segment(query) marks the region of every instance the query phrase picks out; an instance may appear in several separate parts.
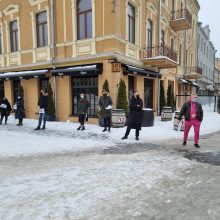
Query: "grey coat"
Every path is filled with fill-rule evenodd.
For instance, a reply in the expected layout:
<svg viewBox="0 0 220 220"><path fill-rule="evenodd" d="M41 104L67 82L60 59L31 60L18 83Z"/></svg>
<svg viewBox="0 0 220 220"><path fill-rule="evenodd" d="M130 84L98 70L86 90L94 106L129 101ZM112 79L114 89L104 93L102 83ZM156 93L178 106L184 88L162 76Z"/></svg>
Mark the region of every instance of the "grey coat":
<svg viewBox="0 0 220 220"><path fill-rule="evenodd" d="M111 109L107 110L106 107L108 107L110 104L112 107L113 102L112 104L112 100L110 96L105 96L107 97L101 96L99 100L100 114L101 117L104 118L111 117Z"/></svg>

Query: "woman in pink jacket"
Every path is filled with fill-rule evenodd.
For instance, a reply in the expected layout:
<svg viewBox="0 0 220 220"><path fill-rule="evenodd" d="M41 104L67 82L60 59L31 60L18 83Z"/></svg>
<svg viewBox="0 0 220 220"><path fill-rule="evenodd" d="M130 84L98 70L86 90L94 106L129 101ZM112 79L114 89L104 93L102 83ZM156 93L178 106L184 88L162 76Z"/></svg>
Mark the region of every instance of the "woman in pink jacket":
<svg viewBox="0 0 220 220"><path fill-rule="evenodd" d="M200 133L200 126L203 119L203 111L202 107L200 103L198 103L198 98L197 94L191 94L191 96L188 102L186 102L182 107L178 118L180 121L182 117L184 114L185 120L184 138L183 145L185 145L187 144L188 134L192 126L194 127L194 146L198 148L200 148L199 143L198 145Z"/></svg>

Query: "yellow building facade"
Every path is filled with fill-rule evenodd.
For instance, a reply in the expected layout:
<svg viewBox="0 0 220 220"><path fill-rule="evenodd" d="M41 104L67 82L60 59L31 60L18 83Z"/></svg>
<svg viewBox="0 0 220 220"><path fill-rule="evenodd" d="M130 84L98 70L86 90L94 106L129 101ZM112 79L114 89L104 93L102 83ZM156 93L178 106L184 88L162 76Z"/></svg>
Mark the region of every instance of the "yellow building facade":
<svg viewBox="0 0 220 220"><path fill-rule="evenodd" d="M21 85L24 90L24 95L26 114L27 118L36 118L37 104L41 89L51 83L54 94L57 120L64 121L68 120L75 121L77 114L76 105L81 92L85 92L91 104L89 112L91 122L97 122L98 106L98 99L101 93L103 83L107 79L109 83L111 97L116 108L119 81L121 78L125 80L128 96L135 90L139 91L144 101L144 107L154 109L155 113L159 111L159 87L162 82L166 92L168 85L172 85L174 95L181 94L191 89L191 85L186 85L180 79L187 78L192 79L190 67L196 67L196 50L197 44L196 27L199 8L197 0L191 0L187 1L179 0L174 1L170 0L122 0L118 1L106 0L1 0L0 4L0 95L5 95L13 105Z"/></svg>

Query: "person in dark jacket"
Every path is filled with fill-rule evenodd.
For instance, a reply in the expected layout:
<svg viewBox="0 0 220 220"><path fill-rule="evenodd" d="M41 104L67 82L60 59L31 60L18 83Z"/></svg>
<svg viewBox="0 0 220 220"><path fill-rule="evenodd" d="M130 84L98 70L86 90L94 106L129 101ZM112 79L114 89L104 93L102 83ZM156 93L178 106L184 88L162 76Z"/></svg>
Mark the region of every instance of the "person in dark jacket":
<svg viewBox="0 0 220 220"><path fill-rule="evenodd" d="M6 97L3 97L0 101L0 108L1 116L0 123L1 125L3 120L5 117L5 124L7 124L8 116L9 116L12 109L11 110L11 106L9 102Z"/></svg>
<svg viewBox="0 0 220 220"><path fill-rule="evenodd" d="M193 93L195 94L191 94L191 96L188 102L187 102L182 106L178 119L180 121L183 115L185 119L184 138L183 145L185 145L187 144L188 134L192 126L194 127L194 146L198 148L200 148L199 143L198 145L200 133L200 126L203 119L203 111L202 107L200 103L198 103L198 99L197 94Z"/></svg>
<svg viewBox="0 0 220 220"><path fill-rule="evenodd" d="M81 93L80 95L80 99L78 103L78 111L80 126L76 129L79 130L85 130L84 121L85 123L86 114L88 113L88 109L90 105L88 100L86 99L85 94Z"/></svg>
<svg viewBox="0 0 220 220"><path fill-rule="evenodd" d="M101 116L104 120L104 128L103 132L107 131L107 127L109 132L110 132L111 126L111 125L112 105L113 103L111 98L106 90L103 90L102 93L102 95L99 100L100 114Z"/></svg>
<svg viewBox="0 0 220 220"><path fill-rule="evenodd" d="M16 102L15 106L16 104L15 114L15 118L19 120L18 124L16 125L18 126L22 126L23 124L23 120L25 113L24 105L24 101L23 97L19 96L18 95Z"/></svg>
<svg viewBox="0 0 220 220"><path fill-rule="evenodd" d="M143 102L139 95L138 91L135 91L134 95L131 99L129 105L129 109L128 124L126 132L124 137L122 137L122 140L127 139L131 129L136 129L136 140L139 140L139 131L141 130L142 118L142 114Z"/></svg>
<svg viewBox="0 0 220 220"><path fill-rule="evenodd" d="M43 119L43 125L42 130L46 129L46 116L47 112L48 100L48 96L47 89L42 89L41 91L41 95L38 102L39 110L39 120L37 128L34 130L40 130L41 124Z"/></svg>

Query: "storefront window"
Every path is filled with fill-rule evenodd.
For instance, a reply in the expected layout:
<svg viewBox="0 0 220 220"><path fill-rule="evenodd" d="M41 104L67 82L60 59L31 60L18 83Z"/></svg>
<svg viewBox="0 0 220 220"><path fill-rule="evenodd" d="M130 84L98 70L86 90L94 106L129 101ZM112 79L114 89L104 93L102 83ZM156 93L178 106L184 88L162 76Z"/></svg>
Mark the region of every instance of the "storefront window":
<svg viewBox="0 0 220 220"><path fill-rule="evenodd" d="M154 93L153 84L153 79L144 79L144 106L145 108L149 108L153 109L153 96L154 98L153 91Z"/></svg>
<svg viewBox="0 0 220 220"><path fill-rule="evenodd" d="M130 76L129 74L128 79L128 94L129 100L131 98L133 94L135 89L134 76Z"/></svg>
<svg viewBox="0 0 220 220"><path fill-rule="evenodd" d="M49 78L40 78L39 82L40 86L39 85L40 89L40 90L45 89L49 88L48 87L49 82Z"/></svg>
<svg viewBox="0 0 220 220"><path fill-rule="evenodd" d="M72 77L72 113L73 115L77 115L78 113L77 106L78 100L79 102L80 93L84 93L89 101L90 103L90 107L88 111L88 115L91 116L97 116L98 114L98 99L99 101L98 92L98 76L93 76L95 77Z"/></svg>
<svg viewBox="0 0 220 220"><path fill-rule="evenodd" d="M4 96L4 82L2 81L0 81L0 101Z"/></svg>
<svg viewBox="0 0 220 220"><path fill-rule="evenodd" d="M14 103L15 103L17 98L19 94L20 84L20 80L13 80L13 93Z"/></svg>

